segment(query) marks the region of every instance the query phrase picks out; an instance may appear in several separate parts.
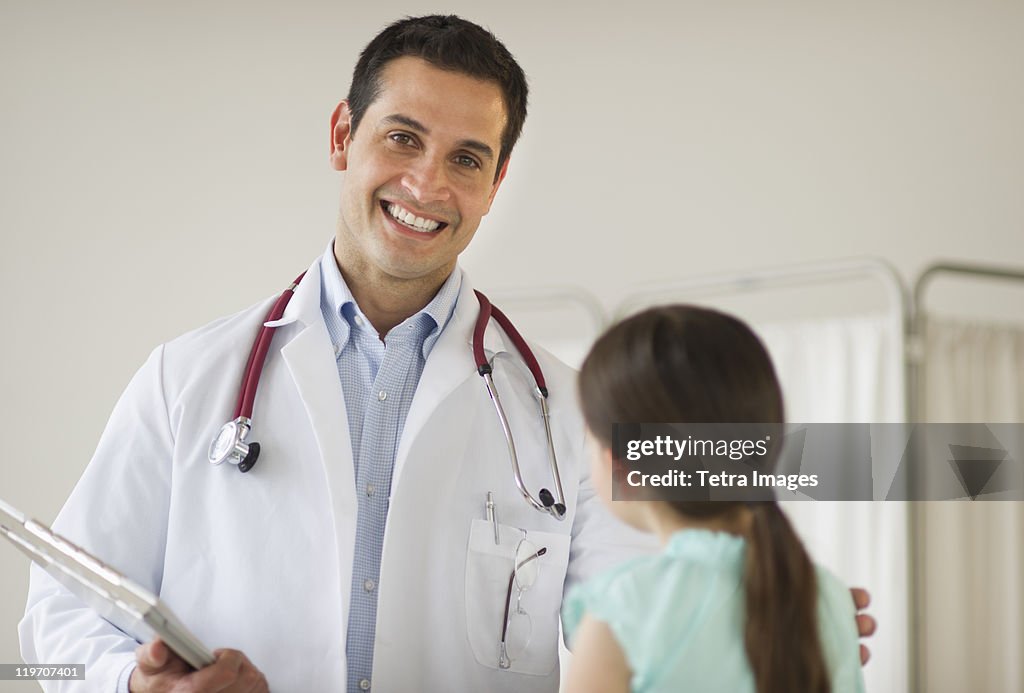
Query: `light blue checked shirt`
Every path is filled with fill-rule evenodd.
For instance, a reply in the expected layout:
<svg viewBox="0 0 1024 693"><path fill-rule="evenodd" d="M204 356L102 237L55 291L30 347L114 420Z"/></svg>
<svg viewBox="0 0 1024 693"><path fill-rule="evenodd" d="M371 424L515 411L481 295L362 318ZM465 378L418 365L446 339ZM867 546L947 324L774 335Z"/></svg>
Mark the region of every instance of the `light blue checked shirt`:
<svg viewBox="0 0 1024 693"><path fill-rule="evenodd" d="M401 433L427 357L453 313L462 282L461 270L456 268L427 306L389 331L383 341L357 305L336 264L332 244L321 259L321 309L334 349L346 406L353 454L358 507L351 591L351 604L346 641L349 693L371 690L373 650L377 608L377 588L393 467Z"/></svg>

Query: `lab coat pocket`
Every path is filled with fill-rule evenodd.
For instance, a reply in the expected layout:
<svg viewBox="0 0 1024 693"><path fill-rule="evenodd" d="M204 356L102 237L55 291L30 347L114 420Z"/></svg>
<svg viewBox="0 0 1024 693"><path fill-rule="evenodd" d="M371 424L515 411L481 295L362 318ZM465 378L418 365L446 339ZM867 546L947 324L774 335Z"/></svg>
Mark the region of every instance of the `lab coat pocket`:
<svg viewBox="0 0 1024 693"><path fill-rule="evenodd" d="M525 532L519 528L506 525L499 525L501 543L495 543L494 525L485 520L473 519L471 529L466 568L466 616L470 645L477 661L485 667L523 674L545 676L554 671L558 657L559 617L564 579L568 561L570 539L568 535L530 530ZM535 581L519 598L519 605L528 616L531 624L525 650L515 656L506 670L499 665L506 601L516 548L522 538L528 539L538 549L547 549L538 559L540 568ZM510 611L516 608L517 589L513 585Z"/></svg>

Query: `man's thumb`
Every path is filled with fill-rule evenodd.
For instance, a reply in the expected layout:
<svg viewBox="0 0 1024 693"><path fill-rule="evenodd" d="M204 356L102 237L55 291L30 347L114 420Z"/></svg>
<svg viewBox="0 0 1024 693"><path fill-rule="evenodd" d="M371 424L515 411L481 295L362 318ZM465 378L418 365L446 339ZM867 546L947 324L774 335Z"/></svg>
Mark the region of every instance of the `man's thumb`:
<svg viewBox="0 0 1024 693"><path fill-rule="evenodd" d="M142 664L146 669L157 670L161 668L167 663L168 655L169 654L166 646L161 640L156 639L142 647L142 655L139 659L139 664Z"/></svg>

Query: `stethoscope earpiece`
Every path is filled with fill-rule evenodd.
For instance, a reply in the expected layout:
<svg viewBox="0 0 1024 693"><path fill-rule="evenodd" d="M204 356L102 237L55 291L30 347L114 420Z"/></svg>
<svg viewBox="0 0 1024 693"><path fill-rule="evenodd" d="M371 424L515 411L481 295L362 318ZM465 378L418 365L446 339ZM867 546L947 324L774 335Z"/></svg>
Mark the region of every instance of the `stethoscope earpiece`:
<svg viewBox="0 0 1024 693"><path fill-rule="evenodd" d="M556 502L552 493L546 488L542 488L538 494L539 498L545 509L557 519L562 520L566 511L566 507L564 503Z"/></svg>

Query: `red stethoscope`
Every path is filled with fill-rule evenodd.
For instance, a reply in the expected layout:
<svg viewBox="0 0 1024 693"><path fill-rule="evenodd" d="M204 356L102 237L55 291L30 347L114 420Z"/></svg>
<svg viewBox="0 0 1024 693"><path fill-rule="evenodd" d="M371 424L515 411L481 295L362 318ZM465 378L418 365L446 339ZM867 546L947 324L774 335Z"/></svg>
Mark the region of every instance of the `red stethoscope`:
<svg viewBox="0 0 1024 693"><path fill-rule="evenodd" d="M478 374L482 377L499 419L505 438L517 488L531 506L560 520L564 518L566 506L551 430L549 409L547 404L548 392L541 368L530 348L510 320L481 293L475 291L480 307L473 332L472 349ZM538 401L547 439L548 455L555 488L554 495L548 488L542 488L535 499L524 483L508 418L502 405L492 377L493 367L487 360L482 344L484 332L491 317L495 320L512 341L535 381L534 395ZM226 461L237 466L241 472L248 472L257 461L260 451L259 443L246 441L252 426L252 411L259 380L276 326L305 272L292 282L279 297L266 317L249 354L232 419L221 428L209 447L208 458L211 464L218 465Z"/></svg>

